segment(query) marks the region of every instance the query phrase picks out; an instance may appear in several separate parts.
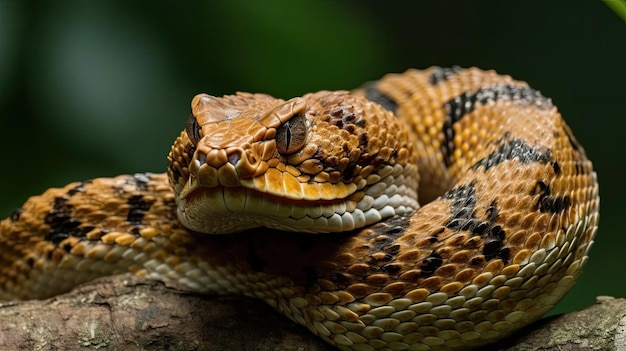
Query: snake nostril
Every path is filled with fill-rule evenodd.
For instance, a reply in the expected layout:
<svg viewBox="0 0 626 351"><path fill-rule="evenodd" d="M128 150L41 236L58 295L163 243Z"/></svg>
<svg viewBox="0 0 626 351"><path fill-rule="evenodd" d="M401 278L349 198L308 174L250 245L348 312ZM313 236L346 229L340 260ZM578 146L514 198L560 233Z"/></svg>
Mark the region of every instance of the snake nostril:
<svg viewBox="0 0 626 351"><path fill-rule="evenodd" d="M206 162L206 154L202 153L203 152L198 152L196 158L200 164L205 164Z"/></svg>
<svg viewBox="0 0 626 351"><path fill-rule="evenodd" d="M233 165L237 165L241 158L241 156L239 152L233 152L228 155L228 162Z"/></svg>

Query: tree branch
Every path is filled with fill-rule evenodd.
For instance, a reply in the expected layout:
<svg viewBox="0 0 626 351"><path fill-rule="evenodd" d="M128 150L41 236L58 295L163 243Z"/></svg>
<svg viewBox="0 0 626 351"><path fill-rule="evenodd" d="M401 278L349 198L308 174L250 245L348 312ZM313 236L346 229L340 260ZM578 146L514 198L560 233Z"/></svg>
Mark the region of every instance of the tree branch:
<svg viewBox="0 0 626 351"><path fill-rule="evenodd" d="M156 282L147 282L128 275L123 275L101 279L81 286L70 293L46 300L0 304L0 350L44 349L141 350L282 350L314 351L334 349L313 335L305 328L294 324L261 302L243 297L210 297L176 291ZM598 299L598 303L582 311L540 321L519 336L524 335L513 341L515 345L501 350L511 351L534 350L623 350L626 346L626 300L603 297ZM616 346L621 341L622 349Z"/></svg>

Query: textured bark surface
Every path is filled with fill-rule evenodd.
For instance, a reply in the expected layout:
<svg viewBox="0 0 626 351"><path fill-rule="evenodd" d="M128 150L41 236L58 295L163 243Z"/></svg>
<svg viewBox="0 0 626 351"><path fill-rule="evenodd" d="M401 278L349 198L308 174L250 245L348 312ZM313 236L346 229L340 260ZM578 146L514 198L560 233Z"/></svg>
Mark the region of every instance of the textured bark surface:
<svg viewBox="0 0 626 351"><path fill-rule="evenodd" d="M334 350L330 347L311 335L306 329L288 321L265 304L252 299L239 297L210 297L185 293L170 289L159 283L140 281L127 274L98 280L81 286L70 293L46 300L4 304L0 305L0 350L238 350Z"/></svg>
<svg viewBox="0 0 626 351"><path fill-rule="evenodd" d="M117 276L99 280L79 287L70 293L47 300L0 304L0 350L299 350L335 350L310 334L307 329L294 324L264 304L251 299L239 297L209 297L175 291L158 283L141 281L129 276ZM532 326L508 347L500 346L499 350L626 350L626 299L598 298L598 303L584 310L543 321Z"/></svg>
<svg viewBox="0 0 626 351"><path fill-rule="evenodd" d="M510 341L511 346L502 349L508 351L532 351L536 350L549 351L587 350L626 351L626 299L619 299L605 296L597 297L595 304L583 310L541 320L517 335L516 339Z"/></svg>

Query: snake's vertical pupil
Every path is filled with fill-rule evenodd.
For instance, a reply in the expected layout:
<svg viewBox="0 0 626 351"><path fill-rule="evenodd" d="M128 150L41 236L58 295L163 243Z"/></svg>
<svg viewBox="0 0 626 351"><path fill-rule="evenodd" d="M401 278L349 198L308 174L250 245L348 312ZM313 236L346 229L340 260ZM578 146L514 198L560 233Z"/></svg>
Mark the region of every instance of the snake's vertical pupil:
<svg viewBox="0 0 626 351"><path fill-rule="evenodd" d="M194 113L190 113L187 119L185 129L186 133L193 144L196 145L200 139L201 138L200 133L200 128L198 124L197 120L193 114Z"/></svg>
<svg viewBox="0 0 626 351"><path fill-rule="evenodd" d="M304 116L300 114L296 114L292 118L281 125L277 130L275 138L278 152L282 154L291 154L300 150L306 143L306 120Z"/></svg>
<svg viewBox="0 0 626 351"><path fill-rule="evenodd" d="M290 122L288 121L286 122L287 126L285 129L285 142L287 146L287 150L289 147L290 144L291 146L291 137Z"/></svg>

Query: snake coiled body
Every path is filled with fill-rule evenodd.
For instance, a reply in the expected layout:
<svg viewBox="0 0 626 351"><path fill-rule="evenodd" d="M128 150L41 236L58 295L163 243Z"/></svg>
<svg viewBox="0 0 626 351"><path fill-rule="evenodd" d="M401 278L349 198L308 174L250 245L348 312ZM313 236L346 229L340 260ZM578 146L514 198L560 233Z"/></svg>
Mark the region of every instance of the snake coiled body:
<svg viewBox="0 0 626 351"><path fill-rule="evenodd" d="M206 95L195 96L187 125L170 150L168 174L142 173L73 183L33 197L0 224L0 299L39 299L68 291L77 284L105 275L128 272L186 290L212 294L242 294L262 300L341 350L449 350L476 347L494 342L539 318L562 298L580 273L597 229L599 203L597 178L584 152L550 100L522 82L486 70L434 67L426 70L392 74L352 92L320 92L285 101L265 95L243 93L217 98Z"/></svg>

